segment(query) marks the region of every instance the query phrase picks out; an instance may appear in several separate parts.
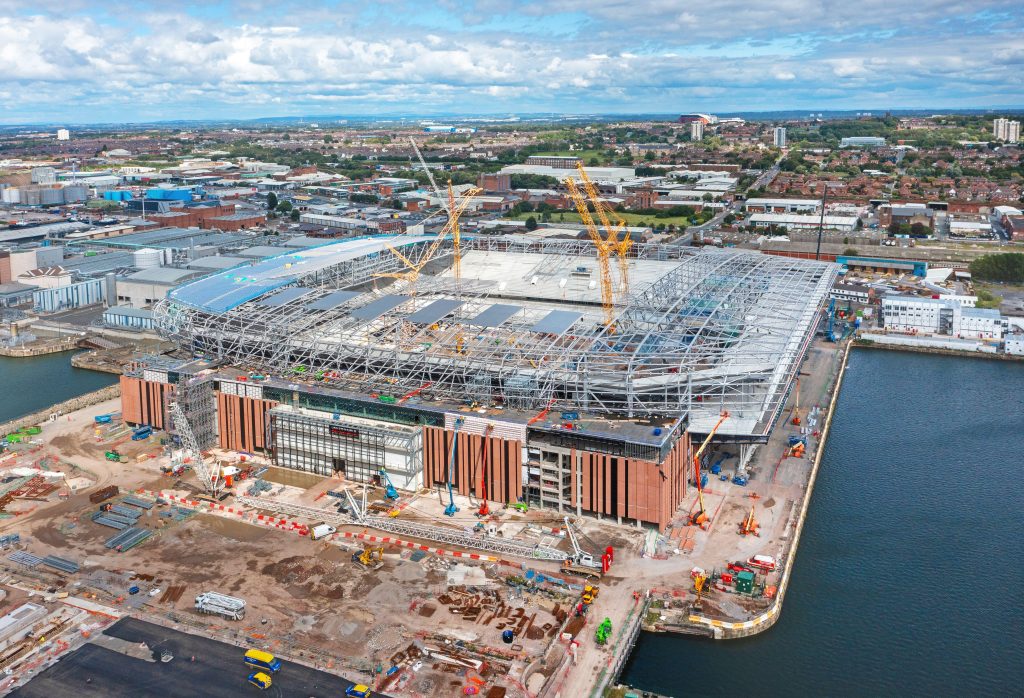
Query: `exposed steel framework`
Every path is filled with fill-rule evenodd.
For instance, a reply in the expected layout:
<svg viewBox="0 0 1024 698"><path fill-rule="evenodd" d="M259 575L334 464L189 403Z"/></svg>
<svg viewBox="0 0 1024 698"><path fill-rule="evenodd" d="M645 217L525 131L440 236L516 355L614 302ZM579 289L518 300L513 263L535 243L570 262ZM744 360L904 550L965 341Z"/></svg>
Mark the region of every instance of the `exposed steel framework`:
<svg viewBox="0 0 1024 698"><path fill-rule="evenodd" d="M224 290L212 283L192 282L180 287L156 308L161 330L185 348L245 368L280 375L318 375L326 385L352 391L400 396L430 386L420 397L460 404L469 396L484 402L501 402L509 409L538 411L553 400L556 407L612 416L686 418L692 431L705 433L724 409L733 416L722 431L739 438L767 434L778 415L837 272L837 266L743 251L707 249L698 252L678 247L634 243L629 247L630 293L615 299L613 332L605 321L600 292L580 293L570 300L531 292L531 284L550 270L593 268L596 248L590 241L509 237L462 238L464 269L472 270L474 253L529 259L525 274L510 264L507 281L497 283L465 276L458 285L451 274L452 242L447 238L418 278L415 293L407 293L408 280L396 279L383 289L375 276L406 268L389 246L414 263L429 252L435 238L404 236L339 242L317 251L315 256L290 255L277 266L264 261L257 283L276 282L274 289L228 308L212 305L238 290L239 270L223 272ZM438 321L417 324L410 316L442 298L462 303ZM536 331L539 321L554 310L579 312L579 319L551 332ZM308 306L342 288L361 291L351 302L314 312ZM389 295L400 297L399 304L368 320L352 310ZM487 325L473 319L496 304L515 306L510 317ZM305 294L276 305L264 302L284 285L308 288Z"/></svg>

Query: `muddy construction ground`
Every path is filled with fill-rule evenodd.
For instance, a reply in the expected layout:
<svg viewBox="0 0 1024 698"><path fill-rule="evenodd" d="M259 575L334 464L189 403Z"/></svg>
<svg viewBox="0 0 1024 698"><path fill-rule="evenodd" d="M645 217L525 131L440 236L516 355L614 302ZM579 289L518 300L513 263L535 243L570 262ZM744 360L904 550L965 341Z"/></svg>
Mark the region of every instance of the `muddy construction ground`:
<svg viewBox="0 0 1024 698"><path fill-rule="evenodd" d="M563 631L581 632L582 624L573 620L582 580L559 581L554 564L524 565L521 561L469 562L392 545L367 566L353 558L364 551L364 541L339 534L316 541L295 531L255 524L255 518L199 513L170 500L156 500L152 508L138 511L134 527L152 533L143 543L122 552L105 545L118 531L91 520L104 504L130 508L124 496L145 491L195 496L194 476L180 480L160 473L168 461L156 437L135 443L114 428L97 429L91 417L111 411L111 405L99 405L46 425L37 443L21 446L0 468L33 466L64 475L64 488L42 501L14 501L11 507L23 512L0 522L0 533L19 532L19 550L37 556L56 555L80 564L79 572L67 575L40 565L29 568L0 557L4 572L36 589L61 592L100 603L122 612L304 661L395 695L461 695L468 685L478 685L483 695L523 695L525 684L538 689L566 654ZM309 504L340 484L273 469L264 475L278 497ZM246 617L240 622L200 614L193 608L196 594L213 590L246 600ZM642 536L615 532L603 543L638 549ZM437 505L428 495L405 512L410 520L420 519ZM497 524L520 530L530 518L509 510ZM90 502L90 494L116 483L122 492L102 503ZM540 541L560 541L550 530L535 524ZM114 447L128 462L109 462L103 454ZM545 514L544 524L553 526L559 519ZM376 533L352 526L351 533ZM389 676L380 676L396 665L400 669ZM474 522L470 506L463 513ZM539 573L555 580L540 582ZM502 636L512 630L511 642Z"/></svg>

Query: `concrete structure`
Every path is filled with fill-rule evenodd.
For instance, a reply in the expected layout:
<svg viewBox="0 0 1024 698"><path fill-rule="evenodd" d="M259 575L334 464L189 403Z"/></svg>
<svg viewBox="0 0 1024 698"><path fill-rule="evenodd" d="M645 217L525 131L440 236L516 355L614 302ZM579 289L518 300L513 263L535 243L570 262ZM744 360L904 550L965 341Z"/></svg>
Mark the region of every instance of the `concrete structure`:
<svg viewBox="0 0 1024 698"><path fill-rule="evenodd" d="M773 143L775 147L782 148L786 147L787 143L787 132L785 127L775 127L773 130Z"/></svg>
<svg viewBox="0 0 1024 698"><path fill-rule="evenodd" d="M796 199L774 198L755 198L747 199L744 203L744 209L751 213L810 213L818 211L821 204L821 199Z"/></svg>
<svg viewBox="0 0 1024 698"><path fill-rule="evenodd" d="M34 307L38 312L54 312L101 303L106 300L106 283L101 279L91 279L59 287L37 290L32 293L32 299Z"/></svg>
<svg viewBox="0 0 1024 698"><path fill-rule="evenodd" d="M863 147L867 148L876 147L884 147L886 144L886 139L882 137L876 137L864 136L856 137L842 137L840 144L840 148L853 147Z"/></svg>
<svg viewBox="0 0 1024 698"><path fill-rule="evenodd" d="M557 169L571 170L576 168L581 161L579 157L575 156L556 156L534 155L527 158L525 164L545 166Z"/></svg>
<svg viewBox="0 0 1024 698"><path fill-rule="evenodd" d="M167 293L174 287L187 279L195 277L199 273L195 270L158 267L139 271L126 277L118 278L116 284L117 293L116 304L137 308L146 308L166 297ZM114 303L114 299L110 299L110 303Z"/></svg>
<svg viewBox="0 0 1024 698"><path fill-rule="evenodd" d="M926 277L928 268L927 262L907 259L893 259L839 255L834 261L848 269L857 269L875 272L909 273L922 278Z"/></svg>
<svg viewBox="0 0 1024 698"><path fill-rule="evenodd" d="M124 420L163 426L165 398L174 391L202 445L266 453L280 466L366 481L375 477L374 465L387 464L409 486L445 487L449 480L456 491L504 503L516 501L664 527L685 495L691 433L705 433L726 408L731 416L719 437L744 444L764 442L777 420L838 268L830 264L798 262L753 253L635 244L628 265L631 294L613 299L614 333L607 329L593 247L588 241L486 236L463 239L461 278L453 279L451 241L430 236L355 239L299 250L184 284L156 307L161 331L181 346L230 367L216 373L203 370L210 364L152 358L130 369L122 379ZM395 250L410 261L432 260L418 279L387 283L382 275L405 267ZM258 378L229 366L247 366Z"/></svg>
<svg viewBox="0 0 1024 698"><path fill-rule="evenodd" d="M872 294L872 288L861 284L855 284L837 283L830 292L830 298L840 301L845 301L866 304L870 301Z"/></svg>
<svg viewBox="0 0 1024 698"><path fill-rule="evenodd" d="M879 225L883 228L887 228L894 224L899 225L909 225L920 224L924 226L930 231L934 229L935 211L924 204L894 204L886 203L878 207Z"/></svg>
<svg viewBox="0 0 1024 698"><path fill-rule="evenodd" d="M57 130L56 137L58 141L65 141L70 140L70 130L63 128Z"/></svg>
<svg viewBox="0 0 1024 698"><path fill-rule="evenodd" d="M17 282L38 287L44 289L54 289L59 287L68 286L72 283L72 274L65 267L59 266L42 267L30 270L18 276Z"/></svg>
<svg viewBox="0 0 1024 698"><path fill-rule="evenodd" d="M749 223L758 228L766 228L770 226L784 227L788 230L817 230L819 225L828 230L836 230L842 232L849 232L856 229L859 218L855 216L845 216L827 215L823 217L814 215L779 214L769 213L757 213L750 216Z"/></svg>
<svg viewBox="0 0 1024 698"><path fill-rule="evenodd" d="M36 287L30 285L14 282L0 284L0 308L8 308L26 304L31 302L33 293L36 291Z"/></svg>
<svg viewBox="0 0 1024 698"><path fill-rule="evenodd" d="M695 120L690 123L690 135L691 141L698 141L703 140L705 124L702 120Z"/></svg>
<svg viewBox="0 0 1024 698"><path fill-rule="evenodd" d="M949 299L908 296L891 296L882 299L882 318L885 329L899 332L947 335L959 338L990 339L1001 339L1005 333L1008 323L997 310L970 308L964 308L957 302Z"/></svg>
<svg viewBox="0 0 1024 698"><path fill-rule="evenodd" d="M1012 355L1024 356L1024 333L1017 333L1006 335L1005 339L1004 348L1005 353Z"/></svg>
<svg viewBox="0 0 1024 698"><path fill-rule="evenodd" d="M1020 120L1011 120L1004 118L998 118L993 120L993 135L996 140L1000 140L1009 143L1017 143L1020 139Z"/></svg>
<svg viewBox="0 0 1024 698"><path fill-rule="evenodd" d="M113 327L120 327L144 330L153 330L156 326L155 318L152 310L141 308L135 308L124 306L113 306L105 311L102 316L103 323Z"/></svg>

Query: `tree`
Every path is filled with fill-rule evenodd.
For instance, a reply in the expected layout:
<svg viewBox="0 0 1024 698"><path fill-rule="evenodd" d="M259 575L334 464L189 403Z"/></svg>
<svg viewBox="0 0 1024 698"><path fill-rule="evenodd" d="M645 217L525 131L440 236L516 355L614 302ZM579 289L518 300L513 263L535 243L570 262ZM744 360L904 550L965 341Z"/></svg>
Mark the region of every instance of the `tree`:
<svg viewBox="0 0 1024 698"><path fill-rule="evenodd" d="M1004 253L984 256L972 261L969 268L974 279L1017 283L1024 282L1024 253Z"/></svg>
<svg viewBox="0 0 1024 698"><path fill-rule="evenodd" d="M276 210L282 213L287 213L292 210L293 206L290 201L285 200L279 202L276 208Z"/></svg>
<svg viewBox="0 0 1024 698"><path fill-rule="evenodd" d="M844 249L843 256L858 256L858 250L853 247L848 247Z"/></svg>
<svg viewBox="0 0 1024 698"><path fill-rule="evenodd" d="M334 141L334 137L330 134L328 134L324 136L323 141L325 144L332 144Z"/></svg>
<svg viewBox="0 0 1024 698"><path fill-rule="evenodd" d="M702 201L706 202L710 202L713 201L714 197L711 193L705 193L702 197Z"/></svg>
<svg viewBox="0 0 1024 698"><path fill-rule="evenodd" d="M300 214L299 209L293 208L290 213L290 219L295 222L298 222L300 218Z"/></svg>
<svg viewBox="0 0 1024 698"><path fill-rule="evenodd" d="M732 225L736 220L736 216L730 213L724 217L723 222L727 225Z"/></svg>
<svg viewBox="0 0 1024 698"><path fill-rule="evenodd" d="M278 197L274 192L270 192L267 197L267 209L271 211L275 210L278 204Z"/></svg>
<svg viewBox="0 0 1024 698"><path fill-rule="evenodd" d="M526 230L531 231L535 231L538 227L538 223L535 217L529 216L525 221L525 226Z"/></svg>

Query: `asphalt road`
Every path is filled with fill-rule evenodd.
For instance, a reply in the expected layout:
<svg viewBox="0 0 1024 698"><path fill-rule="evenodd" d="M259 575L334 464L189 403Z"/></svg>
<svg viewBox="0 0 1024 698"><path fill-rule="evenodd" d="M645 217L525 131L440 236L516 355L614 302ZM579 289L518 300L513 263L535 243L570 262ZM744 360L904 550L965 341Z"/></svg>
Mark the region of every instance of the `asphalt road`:
<svg viewBox="0 0 1024 698"><path fill-rule="evenodd" d="M62 659L10 695L19 698L82 698L129 697L193 698L198 695L207 698L231 698L248 695L272 698L340 698L353 683L339 677L286 661L275 676L270 690L262 691L246 682L251 670L242 660L244 648L158 626L127 617L107 629L105 634L133 642L144 642L157 653L169 650L175 658L167 663L142 661L94 644L87 644Z"/></svg>

